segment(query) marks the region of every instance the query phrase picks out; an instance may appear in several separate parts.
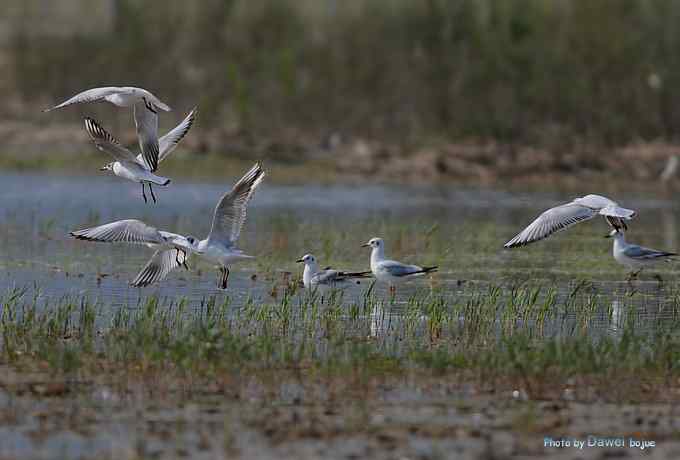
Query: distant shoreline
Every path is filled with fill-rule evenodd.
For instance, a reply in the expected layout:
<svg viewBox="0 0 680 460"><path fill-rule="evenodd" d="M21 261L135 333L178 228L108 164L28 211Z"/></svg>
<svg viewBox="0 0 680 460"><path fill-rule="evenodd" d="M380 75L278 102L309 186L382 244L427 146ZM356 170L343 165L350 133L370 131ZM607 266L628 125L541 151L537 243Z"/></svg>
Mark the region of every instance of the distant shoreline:
<svg viewBox="0 0 680 460"><path fill-rule="evenodd" d="M680 175L666 183L659 181L668 159L680 152L680 146L663 142L640 142L623 147L606 147L584 144L569 150L557 151L529 146L506 145L492 142L424 142L420 145L404 146L373 140L351 138L328 142L324 139L304 138L281 139L201 130L198 126L184 141L173 158L162 166L165 174L181 174L186 178L219 179L225 169L242 168L259 159L277 167L273 180L282 183L295 183L299 181L322 183L359 183L367 181L400 184L427 183L519 187L583 189L586 181L591 183L587 190L674 187L680 180ZM0 147L0 168L5 171L68 171L74 173L94 171L109 158L91 146L84 131L77 123L38 125L32 122L4 122L0 127L3 143ZM124 132L121 140L136 150L134 132Z"/></svg>

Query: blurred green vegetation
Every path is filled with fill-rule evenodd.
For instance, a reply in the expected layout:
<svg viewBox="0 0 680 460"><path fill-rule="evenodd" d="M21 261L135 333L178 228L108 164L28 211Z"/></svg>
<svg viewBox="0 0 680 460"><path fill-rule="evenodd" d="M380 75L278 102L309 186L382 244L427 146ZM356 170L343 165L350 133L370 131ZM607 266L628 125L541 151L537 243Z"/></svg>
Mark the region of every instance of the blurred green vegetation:
<svg viewBox="0 0 680 460"><path fill-rule="evenodd" d="M148 88L175 106L200 105L202 125L260 135L288 131L327 135L335 132L381 138L407 144L433 140L490 140L567 150L582 142L610 145L653 139L676 140L680 117L680 2L669 0L434 0L409 1L368 0L349 3L335 0L302 1L286 0L205 0L201 2L114 0L112 26L95 33L54 35L34 33L30 25L16 28L9 40L10 89L31 105L55 102L91 86L111 84L132 84Z"/></svg>

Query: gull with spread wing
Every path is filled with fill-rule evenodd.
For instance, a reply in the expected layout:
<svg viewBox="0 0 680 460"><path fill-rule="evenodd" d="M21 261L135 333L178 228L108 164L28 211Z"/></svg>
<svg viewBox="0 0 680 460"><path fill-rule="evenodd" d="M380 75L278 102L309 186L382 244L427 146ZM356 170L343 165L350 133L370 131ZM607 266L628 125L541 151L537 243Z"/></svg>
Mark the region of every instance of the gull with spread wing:
<svg viewBox="0 0 680 460"><path fill-rule="evenodd" d="M652 249L625 242L624 231L619 229L613 229L609 234L605 236L607 238L614 237L613 250L613 256L617 262L631 270L627 280L630 281L634 278L646 267L657 263L661 261L670 261L678 254L674 253ZM661 282L661 277L656 274L656 278Z"/></svg>
<svg viewBox="0 0 680 460"><path fill-rule="evenodd" d="M371 248L370 264L371 270L376 279L389 284L390 292L395 293L395 285L404 281L436 271L439 267L435 266L424 267L406 264L396 261L385 259L385 244L382 238L374 237L361 246Z"/></svg>
<svg viewBox="0 0 680 460"><path fill-rule="evenodd" d="M169 106L163 102L150 92L144 89L135 87L99 87L84 91L51 108L43 110L43 112L48 112L56 109L60 109L72 105L77 104L106 101L120 107L129 107L141 102L147 103L156 109L167 111L171 110Z"/></svg>
<svg viewBox="0 0 680 460"><path fill-rule="evenodd" d="M266 175L259 161L233 186L232 190L222 196L214 211L211 230L208 236L200 241L193 240L191 251L211 262L218 264L220 272L217 286L226 290L229 273L228 265L241 260L254 258L236 247L236 243L238 239L246 218L247 206L255 190ZM177 266L173 264L167 265L168 261L154 256L131 283L135 286L145 286L161 279Z"/></svg>
<svg viewBox="0 0 680 460"><path fill-rule="evenodd" d="M330 268L320 269L317 261L314 255L310 254L306 254L300 259L295 262L300 263L304 263L303 280L303 284L305 288L326 287L342 287L359 278L367 278L371 276L371 271L357 272L347 272L335 270Z"/></svg>
<svg viewBox="0 0 680 460"><path fill-rule="evenodd" d="M154 261L154 268L148 270L147 279L157 278L161 279L176 267L183 266L188 269L186 262L190 253L194 251L194 246L197 240L191 236L184 236L174 233L159 230L139 220L133 219L126 219L98 226L70 232L70 235L77 239L95 242L141 244L156 250L150 262Z"/></svg>
<svg viewBox="0 0 680 460"><path fill-rule="evenodd" d="M586 196L575 199L571 202L560 205L547 210L540 215L528 226L503 246L507 249L526 245L546 238L555 233L566 229L576 224L593 218L601 214L612 228L626 230L627 226L625 221L636 217L636 211L621 207L615 202L603 196L591 194Z"/></svg>
<svg viewBox="0 0 680 460"><path fill-rule="evenodd" d="M153 201L157 201L151 184L165 186L170 183L170 179L154 174L160 163L172 153L191 128L195 120L197 109L193 109L182 122L159 139L157 137L157 115L153 108L145 104L139 108L135 105L135 117L141 153L135 156L130 150L124 147L94 119L88 117L84 119L85 128L97 148L113 157L116 161L110 162L100 169L104 171L110 171L117 176L136 182L141 183L143 200L147 202L145 191L145 183L149 188Z"/></svg>

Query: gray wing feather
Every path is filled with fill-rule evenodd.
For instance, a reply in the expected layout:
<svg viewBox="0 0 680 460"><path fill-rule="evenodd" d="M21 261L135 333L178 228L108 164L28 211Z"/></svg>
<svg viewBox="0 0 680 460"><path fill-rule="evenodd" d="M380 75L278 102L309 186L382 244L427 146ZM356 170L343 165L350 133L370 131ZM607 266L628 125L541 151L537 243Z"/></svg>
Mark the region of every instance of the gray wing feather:
<svg viewBox="0 0 680 460"><path fill-rule="evenodd" d="M544 212L522 231L504 245L504 247L509 248L525 245L546 238L555 233L566 229L578 223L591 219L597 214L594 210L587 207L572 203L568 203L563 205L552 208Z"/></svg>
<svg viewBox="0 0 680 460"><path fill-rule="evenodd" d="M181 123L159 139L159 163L163 161L169 154L173 152L180 141L184 138L191 128L195 120L197 113L197 108L194 108Z"/></svg>
<svg viewBox="0 0 680 460"><path fill-rule="evenodd" d="M148 90L142 88L132 87L125 87L120 90L130 90L138 92L136 93L141 93L144 95L142 97L146 99L146 102L151 104L155 108L160 109L164 111L171 111L171 108Z"/></svg>
<svg viewBox="0 0 680 460"><path fill-rule="evenodd" d="M185 262L188 257L183 252L176 249L169 249L167 250L159 250L155 252L151 258L130 284L135 287L144 287L162 280L173 270Z"/></svg>
<svg viewBox="0 0 680 460"><path fill-rule="evenodd" d="M572 201L572 203L582 205L594 209L601 209L610 206L618 206L618 204L612 200L606 197L599 195L594 194L590 194L583 197L577 198Z"/></svg>
<svg viewBox="0 0 680 460"><path fill-rule="evenodd" d="M311 280L312 284L330 285L339 282L344 281L345 278L341 276L341 272L334 270L326 270L315 273Z"/></svg>
<svg viewBox="0 0 680 460"><path fill-rule="evenodd" d="M406 276L422 272L423 268L419 266L413 265L407 265L399 262L393 261L385 261L380 263L380 268L390 274L391 276L400 277Z"/></svg>
<svg viewBox="0 0 680 460"><path fill-rule="evenodd" d="M85 129L93 142L98 149L110 155L119 162L138 163L134 154L123 146L95 120L89 117L85 117L84 120Z"/></svg>
<svg viewBox="0 0 680 460"><path fill-rule="evenodd" d="M601 209L599 213L604 216L620 218L629 220L636 216L636 211L625 208L615 205L609 206Z"/></svg>
<svg viewBox="0 0 680 460"><path fill-rule="evenodd" d="M158 117L157 112L153 105L144 98L142 103L134 104L134 117L139 144L144 165L152 172L156 171L159 161Z"/></svg>
<svg viewBox="0 0 680 460"><path fill-rule="evenodd" d="M136 244L160 244L164 243L164 239L157 229L146 224L140 220L129 219L114 222L98 226L70 232L70 235L78 239L100 242L122 242Z"/></svg>
<svg viewBox="0 0 680 460"><path fill-rule="evenodd" d="M95 88L87 90L77 94L69 99L51 108L44 110L45 112L66 107L75 104L95 102L103 100L107 96L114 94L120 91L120 88L114 87L102 87L100 88Z"/></svg>
<svg viewBox="0 0 680 460"><path fill-rule="evenodd" d="M223 195L215 209L209 239L216 239L228 244L232 244L238 239L241 230L246 218L247 210L247 206L255 190L265 176L265 172L262 170L261 163L258 162L237 182L229 193Z"/></svg>
<svg viewBox="0 0 680 460"><path fill-rule="evenodd" d="M665 252L639 246L635 245L630 245L623 250L623 254L628 257L634 259L643 260L647 260L666 257L670 257L676 255L673 253Z"/></svg>
<svg viewBox="0 0 680 460"><path fill-rule="evenodd" d="M312 278L312 284L318 284L327 285L340 284L358 278L366 278L372 272L348 272L333 270L328 268L316 273Z"/></svg>

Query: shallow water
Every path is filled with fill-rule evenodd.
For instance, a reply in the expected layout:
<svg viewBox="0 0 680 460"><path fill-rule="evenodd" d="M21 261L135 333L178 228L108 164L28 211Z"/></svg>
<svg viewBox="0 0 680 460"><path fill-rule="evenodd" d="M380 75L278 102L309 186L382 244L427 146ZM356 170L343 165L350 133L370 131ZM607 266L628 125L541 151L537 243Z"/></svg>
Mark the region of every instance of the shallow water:
<svg viewBox="0 0 680 460"><path fill-rule="evenodd" d="M399 315L399 306L416 293L433 289L444 295L467 296L486 290L491 283L509 286L522 282L555 287L566 296L581 279L595 282L590 289L607 296L607 315L631 305L640 310L641 318L663 309L674 293L673 284L678 272L670 263L658 268L667 283L661 287L647 272L632 288L624 282L626 270L615 263L611 255L611 241L602 239L608 229L600 218L526 248L506 252L501 245L546 208L574 197L569 194L495 190L486 188L400 186L318 186L314 185L282 186L269 179L255 194L239 246L257 259L232 266L228 291L216 289L217 271L196 258L190 261L191 271L176 270L161 284L140 290L127 284L153 253L148 248L74 241L67 231L126 218L138 218L161 229L204 237L209 230L214 204L237 178L232 171L222 184L182 183L179 179L166 188L155 187L159 204L144 204L138 186L106 176L76 176L13 174L0 175L0 213L3 223L0 233L1 267L0 290L27 286L30 295L38 295L42 302L53 302L62 297L86 297L109 308L134 307L151 295L169 299L184 297L194 308L209 296L238 308L248 299L258 302L275 302L287 276L300 276L301 268L293 262L305 253L313 252L323 265L355 270L368 270L368 251L359 245L373 236L385 237L388 256L416 263L440 266L440 272L432 279L423 279L400 286L390 315ZM677 249L678 206L664 197L627 195L617 197L621 204L639 210L640 216L631 226L629 240L665 250ZM349 303L362 295L370 282L346 290L345 300ZM383 286L376 285L376 296L388 296ZM611 327L603 318L603 330Z"/></svg>

